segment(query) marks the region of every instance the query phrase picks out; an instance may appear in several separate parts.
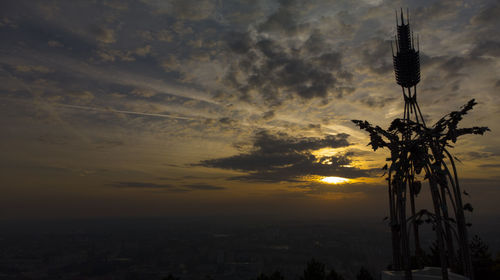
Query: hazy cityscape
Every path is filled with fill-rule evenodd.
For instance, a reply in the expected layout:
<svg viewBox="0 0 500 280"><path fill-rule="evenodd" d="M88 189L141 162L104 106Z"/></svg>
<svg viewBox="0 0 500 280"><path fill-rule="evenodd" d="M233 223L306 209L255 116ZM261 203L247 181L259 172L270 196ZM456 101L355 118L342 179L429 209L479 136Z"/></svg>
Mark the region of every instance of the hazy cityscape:
<svg viewBox="0 0 500 280"><path fill-rule="evenodd" d="M254 279L261 273L268 273L278 270L288 279L298 279L308 261L313 258L325 263L328 269L334 269L348 279L355 279L356 272L364 266L374 275L378 275L390 262L390 240L387 235L387 227L383 221L363 223L340 221L294 222L222 221L214 219L187 219L182 222L169 219L152 218L148 219L26 222L2 223L0 266L0 279L162 279L171 274L184 280L195 279ZM500 247L500 227L479 223L476 228L482 229L482 238L490 245L490 250L496 253ZM425 239L427 247L434 237L428 234Z"/></svg>

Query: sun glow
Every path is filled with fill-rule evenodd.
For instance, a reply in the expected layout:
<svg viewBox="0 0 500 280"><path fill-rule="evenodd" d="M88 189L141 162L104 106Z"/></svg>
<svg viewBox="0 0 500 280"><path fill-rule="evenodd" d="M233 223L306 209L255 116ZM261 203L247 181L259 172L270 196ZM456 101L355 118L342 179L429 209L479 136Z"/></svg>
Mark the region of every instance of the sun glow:
<svg viewBox="0 0 500 280"><path fill-rule="evenodd" d="M320 180L320 181L325 183L334 184L338 184L350 182L351 180L347 178L339 177L325 177Z"/></svg>

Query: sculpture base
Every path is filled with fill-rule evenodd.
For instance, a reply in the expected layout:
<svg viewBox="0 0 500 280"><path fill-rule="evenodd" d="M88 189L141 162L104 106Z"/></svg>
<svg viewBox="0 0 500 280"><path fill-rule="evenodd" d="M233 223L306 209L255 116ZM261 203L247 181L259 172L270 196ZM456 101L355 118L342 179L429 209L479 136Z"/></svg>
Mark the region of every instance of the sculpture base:
<svg viewBox="0 0 500 280"><path fill-rule="evenodd" d="M413 280L435 280L442 279L441 268L439 267L425 267L422 269L416 270L412 270ZM403 280L405 279L404 275L404 271L381 271L381 280ZM455 273L449 272L449 280L470 280L466 277Z"/></svg>

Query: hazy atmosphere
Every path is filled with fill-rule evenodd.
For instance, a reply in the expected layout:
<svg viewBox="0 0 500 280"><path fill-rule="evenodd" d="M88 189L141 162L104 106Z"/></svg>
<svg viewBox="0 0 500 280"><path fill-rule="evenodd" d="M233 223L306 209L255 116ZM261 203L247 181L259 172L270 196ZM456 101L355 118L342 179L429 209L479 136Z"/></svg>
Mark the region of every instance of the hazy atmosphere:
<svg viewBox="0 0 500 280"><path fill-rule="evenodd" d="M464 198L476 208L467 219L495 221L499 220L500 124L500 6L498 1L245 1L200 0L84 1L15 1L0 3L0 70L1 176L0 219L144 217L185 217L192 216L284 218L301 220L356 217L380 221L386 214L387 192L382 167L388 154L387 150L371 151L368 134L353 126L352 119L368 120L383 127L404 113L401 89L394 80L390 43L395 33L395 8L409 7L411 27L419 35L422 79L419 85L419 102L426 120L430 124L474 97L479 103L463 122L464 126L487 126L492 130L484 136L465 136L452 150L460 161L458 168L463 187L471 196Z"/></svg>

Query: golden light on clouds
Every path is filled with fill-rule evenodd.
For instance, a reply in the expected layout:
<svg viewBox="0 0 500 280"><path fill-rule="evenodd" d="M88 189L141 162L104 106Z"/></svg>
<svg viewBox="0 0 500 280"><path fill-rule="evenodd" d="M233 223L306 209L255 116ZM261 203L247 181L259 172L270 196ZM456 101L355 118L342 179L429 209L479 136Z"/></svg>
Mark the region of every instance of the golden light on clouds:
<svg viewBox="0 0 500 280"><path fill-rule="evenodd" d="M318 158L334 156L336 156L344 154L347 150L349 148L345 147L342 147L338 148L323 148L313 151L312 150L312 154Z"/></svg>
<svg viewBox="0 0 500 280"><path fill-rule="evenodd" d="M332 177L325 177L319 180L322 182L330 184L341 184L350 182L351 180L347 178L331 176Z"/></svg>

